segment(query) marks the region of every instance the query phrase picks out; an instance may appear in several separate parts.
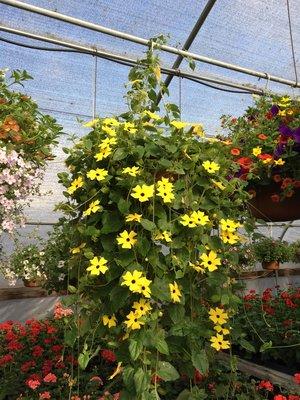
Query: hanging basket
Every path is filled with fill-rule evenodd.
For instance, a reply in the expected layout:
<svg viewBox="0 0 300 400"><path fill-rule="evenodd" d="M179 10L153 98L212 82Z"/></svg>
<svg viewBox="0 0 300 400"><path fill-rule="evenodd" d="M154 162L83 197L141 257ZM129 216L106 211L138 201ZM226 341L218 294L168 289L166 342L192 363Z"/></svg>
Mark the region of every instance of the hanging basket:
<svg viewBox="0 0 300 400"><path fill-rule="evenodd" d="M261 219L267 222L279 222L290 221L300 219L300 189L295 189L295 192L293 196L289 198L285 198L284 200L277 202L272 201L271 196L278 192L278 186L274 185L268 185L264 186L260 186L254 187L256 194L249 202L249 208L252 216L258 219Z"/></svg>
<svg viewBox="0 0 300 400"><path fill-rule="evenodd" d="M273 270L278 270L279 268L279 263L278 261L264 262L266 261L262 262L262 267L263 269L272 271Z"/></svg>
<svg viewBox="0 0 300 400"><path fill-rule="evenodd" d="M23 279L22 278L23 282L23 283L25 287L42 287L42 285L46 282L42 279L32 279L28 280L24 278Z"/></svg>

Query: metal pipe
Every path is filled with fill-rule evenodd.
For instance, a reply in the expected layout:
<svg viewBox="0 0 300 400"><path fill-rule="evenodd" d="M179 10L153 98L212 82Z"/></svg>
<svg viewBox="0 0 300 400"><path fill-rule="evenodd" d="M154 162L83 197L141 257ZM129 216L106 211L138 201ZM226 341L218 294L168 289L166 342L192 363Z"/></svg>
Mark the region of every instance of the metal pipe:
<svg viewBox="0 0 300 400"><path fill-rule="evenodd" d="M35 34L27 31L19 30L2 25L0 25L0 31L1 31L20 36L57 45L76 50L85 54L88 54L102 58L123 62L131 63L132 65L136 65L139 60L132 58L105 51L101 49L70 42L56 38L52 38L45 36ZM264 94L264 89L253 86L245 85L225 80L215 77L178 70L166 67L162 67L162 73L167 74L171 73L174 75L189 79L214 83L224 86L247 91L256 94Z"/></svg>
<svg viewBox="0 0 300 400"><path fill-rule="evenodd" d="M182 50L189 50L189 49L192 44L198 33L208 16L210 12L217 0L208 0L208 1L205 7L199 17L195 25L189 35L187 39L182 48ZM180 66L184 58L182 55L178 55L172 67L174 69L178 69ZM173 78L173 75L168 75L164 82L164 86L167 88L170 84ZM159 93L157 100L157 105L158 105L162 98L162 93Z"/></svg>
<svg viewBox="0 0 300 400"><path fill-rule="evenodd" d="M23 2L18 0L0 0L0 3L35 13L78 26L115 37L146 46L151 42L147 39L142 38L116 30L112 29L80 19L29 4ZM164 51L174 54L180 55L184 57L189 57L197 61L198 61L210 64L223 68L254 76L294 87L300 87L300 83L296 83L295 81L269 74L265 72L256 71L251 69L228 63L200 55L173 47L165 45L158 45L157 47Z"/></svg>

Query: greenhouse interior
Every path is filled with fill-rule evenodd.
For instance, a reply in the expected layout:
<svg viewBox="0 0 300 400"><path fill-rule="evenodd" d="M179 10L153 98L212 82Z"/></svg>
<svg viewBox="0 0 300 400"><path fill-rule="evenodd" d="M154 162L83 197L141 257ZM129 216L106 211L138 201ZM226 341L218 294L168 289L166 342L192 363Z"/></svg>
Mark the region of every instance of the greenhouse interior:
<svg viewBox="0 0 300 400"><path fill-rule="evenodd" d="M299 0L126 0L0 0L0 232L0 400L300 400L300 4Z"/></svg>

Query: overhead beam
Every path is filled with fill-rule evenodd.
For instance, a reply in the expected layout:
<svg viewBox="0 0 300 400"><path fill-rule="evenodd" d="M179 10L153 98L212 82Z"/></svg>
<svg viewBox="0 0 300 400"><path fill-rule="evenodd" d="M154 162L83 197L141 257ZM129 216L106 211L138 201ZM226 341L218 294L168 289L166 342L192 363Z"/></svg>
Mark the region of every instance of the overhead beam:
<svg viewBox="0 0 300 400"><path fill-rule="evenodd" d="M28 31L20 30L2 25L0 25L0 31L35 40L53 44L56 45L75 50L81 53L88 54L113 61L126 63L129 65L136 65L139 60L130 57L108 52L102 49L88 46L56 38L35 34ZM264 89L253 86L241 84L218 78L192 72L175 70L167 67L162 67L162 74L171 74L192 80L199 83L201 81L207 82L245 91L246 92L257 94L264 94Z"/></svg>
<svg viewBox="0 0 300 400"><path fill-rule="evenodd" d="M91 30L132 42L146 46L151 42L147 39L141 38L140 37L112 29L93 23L43 8L28 4L18 0L0 0L0 4L5 4L13 7L31 12L68 23ZM164 45L157 45L160 49L167 52L185 57L189 57L197 61L213 65L245 74L265 79L293 87L300 87L300 83L281 77L243 67L200 55L170 46Z"/></svg>
<svg viewBox="0 0 300 400"><path fill-rule="evenodd" d="M199 17L183 46L182 49L188 51L193 42L207 18L209 14L217 0L208 0L205 7ZM173 64L172 69L178 69L180 66L184 58L182 55L178 55L174 63ZM168 75L164 82L164 85L167 89L170 84L172 80L174 75L169 74L171 75ZM162 93L159 93L157 101L157 105L161 101L162 95Z"/></svg>

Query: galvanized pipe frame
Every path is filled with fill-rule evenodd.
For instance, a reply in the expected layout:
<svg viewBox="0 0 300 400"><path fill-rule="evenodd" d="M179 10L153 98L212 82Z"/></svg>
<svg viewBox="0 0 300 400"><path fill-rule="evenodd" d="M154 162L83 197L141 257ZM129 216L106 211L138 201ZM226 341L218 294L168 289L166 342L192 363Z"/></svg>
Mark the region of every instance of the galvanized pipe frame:
<svg viewBox="0 0 300 400"><path fill-rule="evenodd" d="M1 31L36 40L57 45L78 51L84 54L88 54L113 61L118 61L128 63L135 66L139 61L133 58L113 53L94 47L87 46L63 40L59 38L51 38L47 36L38 35L27 31L20 30L2 25L0 25L0 31ZM261 95L265 93L265 89L253 86L245 85L205 75L193 73L188 71L178 70L166 67L162 67L162 73L167 74L171 74L185 78L190 79L218 84L224 86L242 90L251 93Z"/></svg>
<svg viewBox="0 0 300 400"><path fill-rule="evenodd" d="M112 29L93 23L43 8L24 3L18 0L0 0L0 3L31 12L68 23L87 29L105 34L142 45L149 46L150 43L148 39L140 38L140 37ZM213 65L245 74L265 79L300 89L300 83L295 82L295 81L269 74L266 72L257 71L237 65L229 63L203 56L187 51L181 50L171 46L163 45L158 45L157 47L164 51L185 57L188 57L201 62Z"/></svg>

